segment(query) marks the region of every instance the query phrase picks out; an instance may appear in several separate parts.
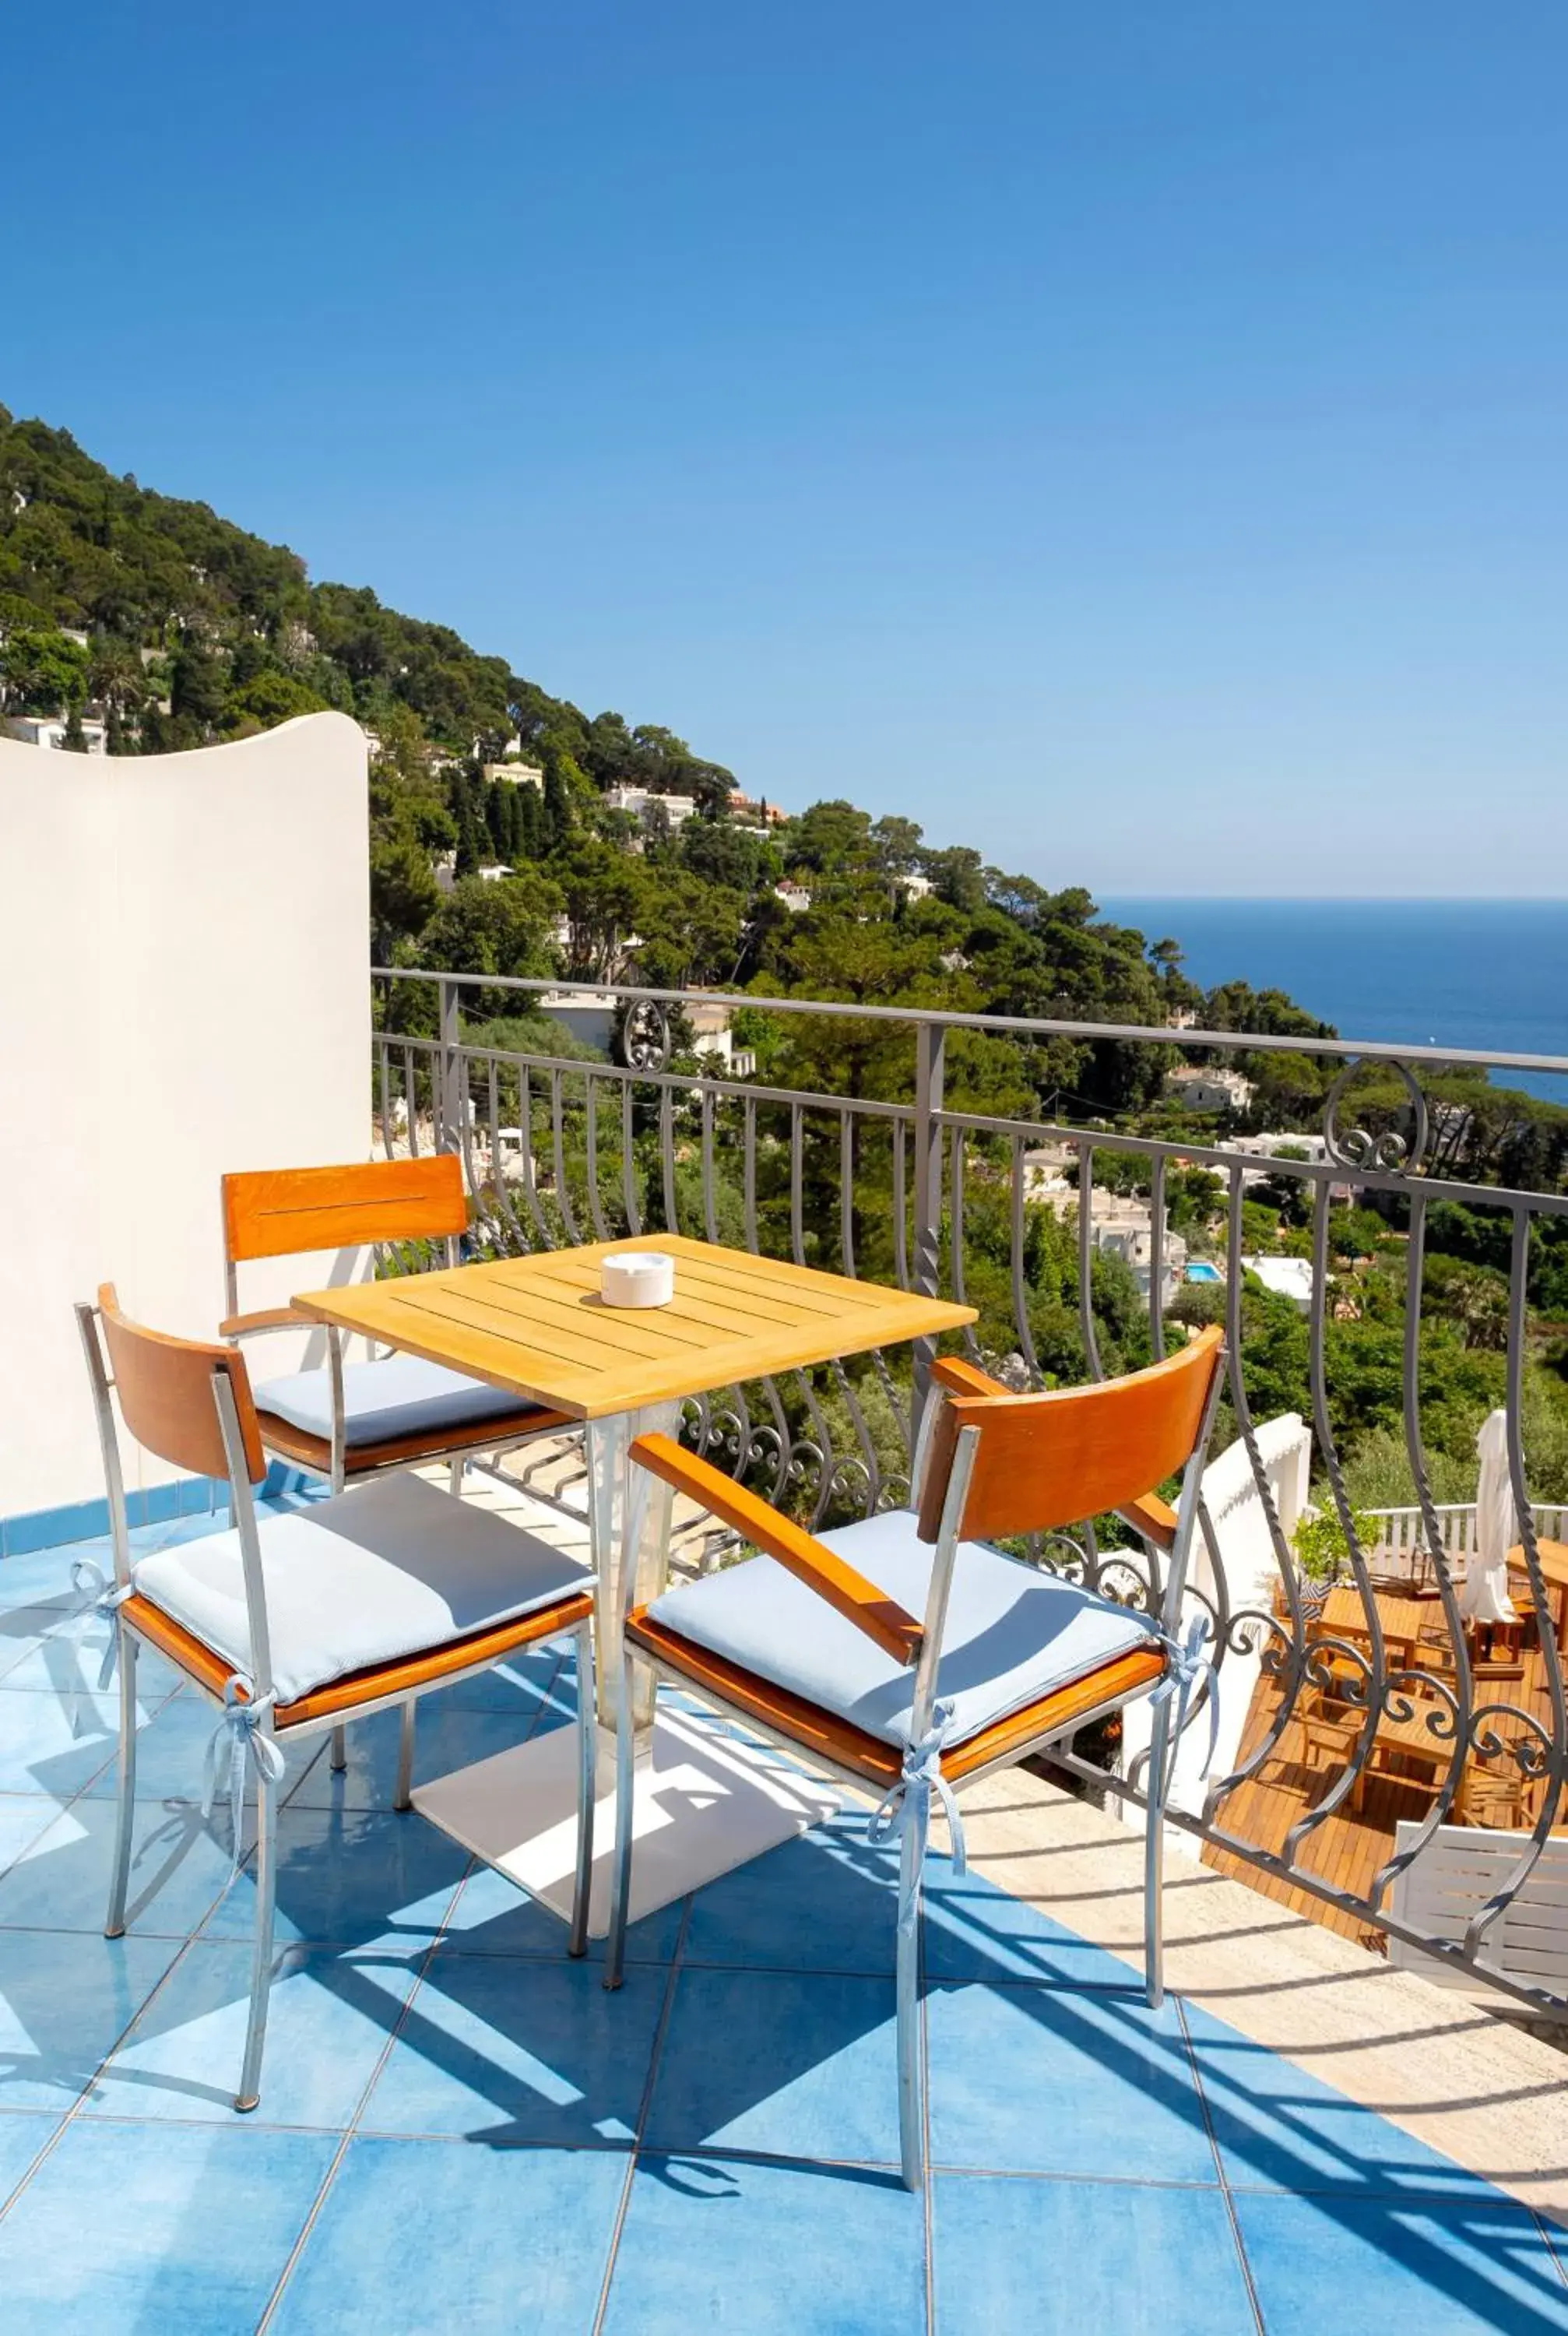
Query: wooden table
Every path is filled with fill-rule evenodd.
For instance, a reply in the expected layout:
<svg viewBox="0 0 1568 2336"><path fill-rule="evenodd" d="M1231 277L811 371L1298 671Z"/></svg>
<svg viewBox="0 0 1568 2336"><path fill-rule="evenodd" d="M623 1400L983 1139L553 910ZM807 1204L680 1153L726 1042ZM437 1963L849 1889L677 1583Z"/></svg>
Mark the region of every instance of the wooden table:
<svg viewBox="0 0 1568 2336"><path fill-rule="evenodd" d="M1414 1670L1421 1630L1435 1620L1442 1621L1441 1604L1378 1592L1374 1599L1382 1631L1387 1666L1389 1670ZM1370 1630L1365 1603L1356 1588L1339 1585L1330 1591L1312 1633L1348 1640L1370 1646Z"/></svg>
<svg viewBox="0 0 1568 2336"><path fill-rule="evenodd" d="M1537 1553L1543 1576L1548 1587L1560 1592L1556 1622L1557 1645L1561 1651L1568 1652L1568 1546L1552 1540L1537 1539ZM1509 1550L1507 1561L1509 1574L1521 1576L1528 1582L1528 1568L1523 1544ZM1524 1609L1526 1614L1534 1611L1533 1597Z"/></svg>
<svg viewBox="0 0 1568 2336"><path fill-rule="evenodd" d="M1453 1737L1435 1735L1429 1723L1439 1716L1446 1724L1452 1718L1446 1707L1430 1698L1414 1698L1414 1709L1409 1719L1398 1719L1386 1714L1379 1719L1368 1763L1358 1776L1349 1800L1351 1809L1359 1813L1363 1806L1365 1786L1370 1773L1379 1773L1389 1781L1437 1796L1451 1765L1455 1747ZM1497 1781L1509 1772L1482 1765L1473 1754L1466 1756L1450 1820L1460 1825L1467 1823L1474 1784ZM1418 1764L1427 1772L1420 1778L1395 1772L1390 1765L1395 1757ZM1361 1715L1353 1714L1348 1722L1358 1739Z"/></svg>
<svg viewBox="0 0 1568 2336"><path fill-rule="evenodd" d="M672 1494L628 1461L629 1445L643 1433L677 1434L682 1402L724 1387L959 1328L976 1320L975 1309L674 1235L657 1234L299 1295L291 1302L309 1318L442 1364L586 1424L601 1734L592 1932L602 1936L607 1924L622 1588L630 1567L638 1601L658 1594L667 1571ZM657 1711L651 1673L639 1673L634 1919L816 1823L837 1801L771 1756L751 1755L704 1722ZM559 1729L415 1791L421 1812L569 1918L577 1767L570 1730ZM599 1296L601 1259L628 1250L664 1251L676 1260L676 1296L667 1308L612 1309Z"/></svg>

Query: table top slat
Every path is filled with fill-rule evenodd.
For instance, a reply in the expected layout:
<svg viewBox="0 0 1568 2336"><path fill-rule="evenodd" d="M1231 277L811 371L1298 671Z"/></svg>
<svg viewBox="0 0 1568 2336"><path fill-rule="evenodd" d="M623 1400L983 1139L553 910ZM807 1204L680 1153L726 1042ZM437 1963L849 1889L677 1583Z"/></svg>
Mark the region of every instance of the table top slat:
<svg viewBox="0 0 1568 2336"><path fill-rule="evenodd" d="M707 1283L698 1283L694 1272L687 1286L678 1282L675 1297L667 1307L647 1309L665 1319L674 1319L723 1333L749 1332L762 1320L781 1328L819 1319L820 1310L803 1307L794 1298L782 1299L773 1292L754 1288L741 1292L726 1284L723 1296L707 1294ZM597 1268L549 1277L553 1281L575 1290L598 1292L599 1284Z"/></svg>
<svg viewBox="0 0 1568 2336"><path fill-rule="evenodd" d="M672 1309L618 1309L604 1306L595 1290L588 1303L542 1286L525 1290L451 1290L443 1309L454 1319L527 1341L532 1329L566 1334L599 1347L649 1359L709 1345L700 1327L671 1319Z"/></svg>

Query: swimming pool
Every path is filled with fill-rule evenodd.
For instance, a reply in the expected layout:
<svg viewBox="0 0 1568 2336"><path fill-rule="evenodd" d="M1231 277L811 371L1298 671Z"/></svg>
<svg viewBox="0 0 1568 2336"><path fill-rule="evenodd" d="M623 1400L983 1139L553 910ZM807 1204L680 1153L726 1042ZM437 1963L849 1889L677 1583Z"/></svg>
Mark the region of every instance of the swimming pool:
<svg viewBox="0 0 1568 2336"><path fill-rule="evenodd" d="M1191 1283L1219 1283L1223 1278L1218 1268L1212 1263L1201 1260L1189 1263L1186 1269L1186 1280Z"/></svg>

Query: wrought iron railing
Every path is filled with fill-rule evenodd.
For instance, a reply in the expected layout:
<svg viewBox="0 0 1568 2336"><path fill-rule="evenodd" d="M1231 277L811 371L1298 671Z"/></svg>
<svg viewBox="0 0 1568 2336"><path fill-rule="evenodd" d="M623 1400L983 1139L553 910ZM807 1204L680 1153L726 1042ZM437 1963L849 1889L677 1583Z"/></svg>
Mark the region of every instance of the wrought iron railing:
<svg viewBox="0 0 1568 2336"><path fill-rule="evenodd" d="M805 1023L842 1030L847 1050L895 1041L881 1096L724 1076L678 1051L682 993L623 988L613 1057L491 1045L464 1029L463 1003L535 1011L541 994L574 986L378 968L374 1104L379 1142L391 1152L434 1146L462 1156L481 1251L525 1251L665 1227L982 1304L967 1349L1017 1387L1047 1379L1037 1268L1041 1209L1070 1231L1079 1369L1165 1353L1172 1180L1196 1167L1219 1179L1218 1302L1228 1334L1228 1421L1245 1470L1202 1516L1206 1551L1189 1593L1209 1620L1222 1712L1222 1770L1171 1809L1171 1821L1263 1876L1480 1975L1544 2014L1568 2019L1568 1992L1513 1978L1493 1956L1501 1922L1568 1808L1568 1702L1557 1601L1568 1596L1542 1562L1565 1512L1533 1498L1524 1424L1533 1237L1568 1212L1568 1192L1498 1181L1495 1163L1472 1160L1475 1109L1427 1091L1453 1069L1568 1073L1568 1059L779 999L702 998L786 1032ZM1507 1258L1497 1338L1533 1685L1505 1695L1460 1611L1465 1561L1474 1554L1474 1508L1435 1502L1423 1429L1422 1348L1429 1211L1445 1201L1484 1212ZM1260 1157L1213 1134L1201 1140L959 1107L954 1059L968 1032L1018 1045L1313 1056L1327 1066L1316 1144ZM695 1445L816 1525L903 1501L929 1349L721 1391L688 1407ZM1346 1193L1403 1219L1402 1436L1417 1498L1408 1507L1358 1516L1348 1490L1329 1368L1333 1210ZM1261 1173L1295 1197L1310 1276L1304 1397L1321 1509L1337 1521L1358 1626L1325 1629L1323 1586L1303 1571L1281 1501L1277 1436L1256 1412L1260 1367L1243 1335L1247 1196ZM1456 1942L1413 1932L1390 1912L1393 1882L1463 1806L1469 1772L1516 1779L1517 1855ZM1323 1827L1352 1813L1378 1759L1380 1728L1414 1720L1430 1740L1426 1813L1414 1836L1385 1855L1364 1890L1335 1879ZM1142 1184L1148 1218L1145 1329L1110 1318L1096 1241L1096 1193L1109 1177ZM1032 1552L1040 1563L1151 1608L1162 1591L1158 1552L1086 1523L1074 1537ZM1378 1585L1421 1557L1429 1577L1429 1649L1390 1648ZM1063 1748L1058 1766L1142 1807L1137 1756L1109 1776L1081 1745ZM1350 1741L1337 1764L1308 1768L1297 1723L1331 1708ZM1290 1771L1300 1808L1282 1834L1255 1818L1258 1780ZM1382 1078L1374 1113L1357 1107L1370 1066ZM1238 1484L1251 1524L1238 1547Z"/></svg>

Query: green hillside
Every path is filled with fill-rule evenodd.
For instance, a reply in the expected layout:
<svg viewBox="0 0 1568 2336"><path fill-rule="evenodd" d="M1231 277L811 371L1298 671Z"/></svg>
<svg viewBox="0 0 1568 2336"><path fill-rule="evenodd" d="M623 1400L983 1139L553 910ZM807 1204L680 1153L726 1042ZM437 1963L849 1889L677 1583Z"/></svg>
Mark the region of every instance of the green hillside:
<svg viewBox="0 0 1568 2336"><path fill-rule="evenodd" d="M742 985L754 979L823 995L1154 1024L1199 998L1181 978L1179 949L1099 921L1089 896L985 867L973 851L927 851L918 827L896 816L874 821L845 802L819 803L774 832L728 816L735 776L664 727L579 710L442 627L385 608L368 589L312 582L298 554L244 532L204 505L169 498L104 470L65 433L0 412L0 711L102 721L111 753L165 752L242 735L317 707L349 711L374 734L375 947L457 968ZM1154 1091L1163 1061L1056 1043L1033 1050L1016 1099L1060 1091L1112 1105ZM628 852L635 823L605 805L606 791L628 784L695 799L699 813L675 836L657 813L642 858ZM1224 998L1228 1019L1313 1030L1284 998ZM482 778L509 751L543 771L542 788ZM811 911L791 910L773 889L787 874L812 891ZM452 853L458 883L443 898L434 865ZM514 870L505 882L465 882L482 864ZM930 884L930 896L910 900L911 878Z"/></svg>
<svg viewBox="0 0 1568 2336"><path fill-rule="evenodd" d="M1194 1112L1165 1085L1182 1058L1177 1015L1245 1033L1334 1035L1282 996L1230 983L1203 995L1183 976L1180 943L1103 921L1086 891L988 866L973 849L930 847L914 823L834 799L795 807L782 823L669 729L580 711L442 627L387 609L365 589L312 582L299 556L240 530L201 504L175 501L110 474L61 432L0 413L0 716L66 716L66 744L134 755L239 737L317 707L342 708L371 733L372 948L381 961L477 974L575 977L1160 1028L1157 1044L952 1033L948 1052L949 1105L1023 1120L1112 1121L1137 1134L1206 1142L1237 1126L1315 1129L1334 1063L1250 1047L1234 1059L1251 1085L1225 1112ZM1390 1194L1381 1210L1334 1208L1328 1379L1359 1499L1412 1499L1401 1429L1405 1201ZM1468 1482L1478 1420L1503 1397L1507 1299L1507 1220L1440 1203L1431 1212L1423 1372L1434 1464ZM1558 1187L1568 1172L1568 1114L1466 1074L1429 1077L1438 1166L1475 1182ZM907 1027L774 1015L758 1007L738 1016L735 1034L769 1083L830 1094L908 1099L914 1065ZM1568 1239L1562 1218L1537 1228L1530 1267L1530 1431L1543 1493L1567 1488ZM1028 1207L1026 1267L1035 1350L1050 1377L1082 1377L1076 1234L1047 1207ZM967 1212L969 1285L988 1348L1012 1342L1011 1231L1004 1140L974 1169ZM1306 1326L1290 1304L1248 1283L1242 1325L1255 1409L1309 1408ZM1102 1357L1112 1368L1148 1358L1147 1311L1125 1263L1101 1255L1093 1270ZM1198 1255L1223 1252L1226 1194L1219 1177L1175 1163L1165 1186L1170 1225ZM1310 1251L1306 1192L1281 1179L1253 1189L1242 1209L1247 1251ZM469 1022L497 1047L567 1049L560 1026L516 1013L516 992L468 992ZM838 1152L813 1140L808 1163L808 1239L838 1222ZM1391 1126L1408 1100L1396 1076L1359 1074L1357 1118ZM433 1027L433 989L401 982L389 1006L404 1030ZM1100 1153L1096 1173L1130 1195L1149 1192L1147 1161ZM868 1260L885 1267L886 1195L866 1190L862 1212ZM1177 1321L1205 1319L1221 1293L1193 1285L1175 1299ZM626 785L674 799L638 819L610 801Z"/></svg>

